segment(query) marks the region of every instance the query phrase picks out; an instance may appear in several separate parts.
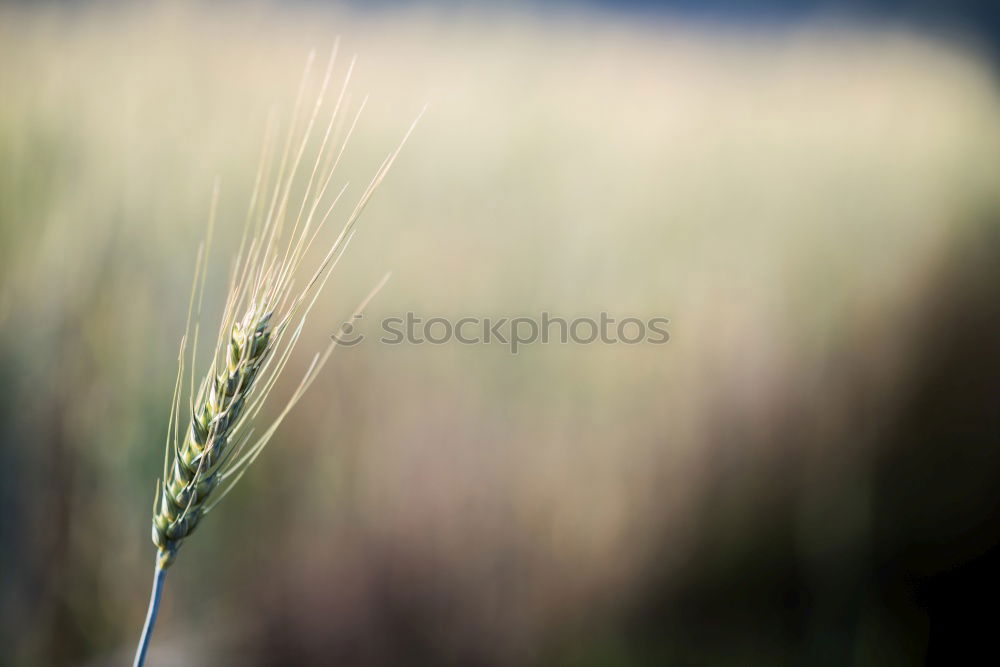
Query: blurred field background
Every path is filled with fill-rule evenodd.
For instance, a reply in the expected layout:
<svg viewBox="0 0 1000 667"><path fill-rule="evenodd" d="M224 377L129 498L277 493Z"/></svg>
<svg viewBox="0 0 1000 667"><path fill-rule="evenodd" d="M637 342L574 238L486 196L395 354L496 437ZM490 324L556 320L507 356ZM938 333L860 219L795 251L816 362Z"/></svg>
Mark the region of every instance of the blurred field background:
<svg viewBox="0 0 1000 667"><path fill-rule="evenodd" d="M822 22L748 28L663 17L651 21L609 13L384 8L378 11L237 4L157 3L141 8L113 4L0 7L0 533L0 637L5 665L125 665L141 628L151 572L150 513L194 261L216 176L221 181L220 222L206 296L206 327L217 319L270 108L286 124L307 52L325 53L337 35L358 58L350 103L372 94L340 174L355 195L427 101L429 111L368 210L277 393L289 392L310 359L386 269L395 276L365 315L362 330L374 335L378 319L411 311L428 315L670 317L668 345L534 345L513 356L502 346L384 346L372 341L338 352L254 469L186 545L170 574L150 665L379 665L916 664L989 637L997 617L972 612L974 601L997 593L1000 358L1000 98L992 62L963 42L896 28Z"/></svg>

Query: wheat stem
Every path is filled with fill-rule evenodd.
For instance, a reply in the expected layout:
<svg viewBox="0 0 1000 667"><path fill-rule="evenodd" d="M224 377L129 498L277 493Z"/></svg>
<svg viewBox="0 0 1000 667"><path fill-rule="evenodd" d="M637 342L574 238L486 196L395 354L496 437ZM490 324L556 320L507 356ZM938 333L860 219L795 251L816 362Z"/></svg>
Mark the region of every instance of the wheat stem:
<svg viewBox="0 0 1000 667"><path fill-rule="evenodd" d="M161 567L159 557L155 566L153 583L145 622L132 667L140 667L144 665L153 630L155 625L166 573L166 569Z"/></svg>
<svg viewBox="0 0 1000 667"><path fill-rule="evenodd" d="M292 194L325 98L336 54L335 47L304 130L298 131L298 117L313 58L309 58L296 101L289 131L273 183L271 177L271 127L269 123L239 249L230 269L229 288L208 372L196 383L200 326L219 196L218 181L214 190L206 235L195 262L186 326L179 353L179 368L172 398L162 480L158 480L150 534L157 549L156 569L146 621L133 666L143 666L156 618L166 570L174 561L181 545L193 532L207 513L228 493L269 442L274 432L325 364L336 342L315 358L282 411L254 441L250 424L273 388L297 344L306 319L355 233L357 219L414 128L412 124L395 151L386 158L354 207L339 234L303 287L297 287L297 274L304 257L346 189L345 183L320 220L315 215L326 202L329 185L360 114L360 108L338 149L330 140L341 113L353 59L304 186L301 202L292 203ZM384 285L387 275L354 314L355 320L376 292Z"/></svg>

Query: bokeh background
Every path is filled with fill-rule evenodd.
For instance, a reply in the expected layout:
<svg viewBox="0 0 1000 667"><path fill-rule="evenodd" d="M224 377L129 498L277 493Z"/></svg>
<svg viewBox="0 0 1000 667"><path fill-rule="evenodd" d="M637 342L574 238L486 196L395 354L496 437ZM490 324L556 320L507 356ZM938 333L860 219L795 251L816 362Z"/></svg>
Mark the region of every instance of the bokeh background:
<svg viewBox="0 0 1000 667"><path fill-rule="evenodd" d="M19 3L0 7L0 660L15 665L127 665L145 613L152 562L149 522L191 276L216 177L221 182L220 216L206 294L205 321L217 319L270 109L285 128L309 49L324 54L338 34L344 54L359 54L349 104L371 94L339 177L356 194L426 102L429 110L364 216L361 230L321 299L278 393L289 393L310 359L387 269L395 276L365 314L363 332L385 316L598 316L669 317L668 345L533 345L514 356L503 345L362 345L339 350L254 468L183 549L170 575L150 658L151 665L614 665L955 664L968 650L996 651L1000 478L1000 117L993 14L986 3L795 4L676 6L409 4L162 3Z"/></svg>

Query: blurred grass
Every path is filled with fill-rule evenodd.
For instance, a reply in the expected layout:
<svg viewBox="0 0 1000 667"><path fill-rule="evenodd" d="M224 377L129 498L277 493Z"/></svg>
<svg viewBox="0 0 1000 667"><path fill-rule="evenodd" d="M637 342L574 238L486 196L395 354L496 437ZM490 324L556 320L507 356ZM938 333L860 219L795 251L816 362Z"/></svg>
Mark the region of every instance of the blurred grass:
<svg viewBox="0 0 1000 667"><path fill-rule="evenodd" d="M844 443L844 423L859 382L874 405L891 408L919 331L924 298L957 246L975 242L997 215L1000 120L995 73L960 47L897 31L819 25L763 34L669 22L640 25L606 16L452 15L430 12L353 13L194 4L137 9L102 4L85 9L0 9L0 372L3 382L0 467L2 614L9 664L101 664L124 657L139 629L151 557L148 518L190 277L215 175L223 181L221 246L236 244L268 109L286 119L305 55L341 34L347 51L360 54L353 101L372 93L342 176L356 193L426 100L431 109L375 200L302 345L316 350L386 268L396 275L365 320L411 311L440 316L597 315L672 318L669 346L532 347L515 357L501 347L387 347L369 343L340 353L266 454L275 471L249 477L187 548L170 582L158 637L159 664L195 664L185 646L205 643L205 665L244 649L246 664L268 664L269 651L306 659L340 646L359 662L390 661L393 648L414 643L382 611L396 608L441 661L490 655L499 662L530 663L561 629L613 618L652 572L669 578L700 531L714 529L735 542L760 528L743 510L786 473L822 489L829 467L863 466L873 441ZM804 531L806 557L867 539L863 492L860 509L819 537ZM638 664L611 634L584 641L582 630L565 655L589 654L592 664ZM731 467L733 508L700 526L710 470ZM815 437L791 452L774 445L789 418L810 422ZM217 313L229 258L225 246L217 252L206 312ZM780 464L791 455L805 462L791 473ZM211 579L210 600L195 593Z"/></svg>

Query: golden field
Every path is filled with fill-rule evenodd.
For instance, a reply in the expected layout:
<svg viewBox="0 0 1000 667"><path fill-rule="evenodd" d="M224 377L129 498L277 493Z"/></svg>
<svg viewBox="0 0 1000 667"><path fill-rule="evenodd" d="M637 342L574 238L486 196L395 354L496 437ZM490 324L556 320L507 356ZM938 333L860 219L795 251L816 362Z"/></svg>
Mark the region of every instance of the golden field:
<svg viewBox="0 0 1000 667"><path fill-rule="evenodd" d="M953 486L927 486L917 463L893 477L884 466L907 460L914 397L928 390L927 359L963 351L947 327L995 298L1000 168L1000 96L989 61L960 43L887 28L821 23L753 30L702 23L568 12L358 11L192 3L135 9L115 4L72 9L0 8L0 371L6 400L0 402L0 617L7 665L123 664L133 649L146 604L150 566L149 517L197 247L204 234L214 180L222 191L203 318L209 331L219 315L269 112L287 129L300 74L311 48L321 60L340 35L336 83L356 53L349 108L370 96L337 178L351 202L426 103L428 111L363 217L359 232L320 301L277 393L289 393L311 358L387 269L394 276L361 320L366 342L339 350L256 465L182 551L168 581L150 664L779 664L817 652L878 665L886 644L906 655L923 650L919 606L899 603L918 630L901 632L877 595L857 592L840 635L843 587L863 588L880 562L914 539L955 540L925 511ZM375 340L379 319L413 312L429 317L533 317L544 311L565 317L667 317L668 345L527 345L514 356L504 345L382 345ZM779 611L690 612L691 599L764 580L787 565L813 605L804 627L788 630ZM955 526L985 513L995 470L974 456L947 480L969 491ZM991 442L988 431L961 440L971 453Z"/></svg>

